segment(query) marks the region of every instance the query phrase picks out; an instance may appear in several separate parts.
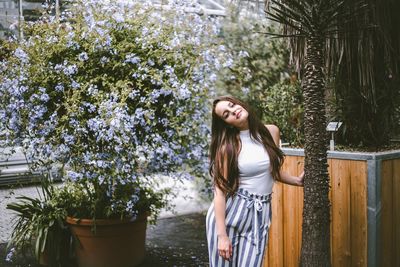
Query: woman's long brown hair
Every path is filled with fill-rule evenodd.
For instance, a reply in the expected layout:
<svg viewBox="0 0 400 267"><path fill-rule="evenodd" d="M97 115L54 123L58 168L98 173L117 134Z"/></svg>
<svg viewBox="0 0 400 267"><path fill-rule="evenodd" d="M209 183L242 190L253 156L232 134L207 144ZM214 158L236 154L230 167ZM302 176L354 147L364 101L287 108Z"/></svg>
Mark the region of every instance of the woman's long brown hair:
<svg viewBox="0 0 400 267"><path fill-rule="evenodd" d="M284 154L275 143L272 136L267 128L248 105L238 99L231 96L222 96L215 99L213 103L211 133L210 158L210 163L209 170L210 174L214 179L214 184L219 188L228 196L232 195L237 191L239 183L239 178L238 157L241 147L238 129L228 124L216 114L215 109L218 102L223 101L228 101L241 106L248 112L248 122L251 138L263 144L270 158L272 175L275 180L280 180L279 172L283 163L284 158Z"/></svg>

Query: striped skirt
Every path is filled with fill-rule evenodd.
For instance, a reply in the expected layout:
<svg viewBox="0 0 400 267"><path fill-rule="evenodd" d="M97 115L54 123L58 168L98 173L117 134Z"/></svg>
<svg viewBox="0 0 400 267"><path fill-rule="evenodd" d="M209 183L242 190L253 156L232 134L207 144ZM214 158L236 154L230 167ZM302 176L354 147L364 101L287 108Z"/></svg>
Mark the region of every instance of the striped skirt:
<svg viewBox="0 0 400 267"><path fill-rule="evenodd" d="M268 234L271 218L271 194L265 195L260 195L252 194L243 189L239 189L237 193L233 196L228 198L226 204L226 216L225 221L227 233L232 243L233 256L230 261L225 260L219 255L218 251L216 223L214 209L214 204L212 203L208 211L206 219L206 227L210 267L258 267L262 265L264 253L268 240Z"/></svg>

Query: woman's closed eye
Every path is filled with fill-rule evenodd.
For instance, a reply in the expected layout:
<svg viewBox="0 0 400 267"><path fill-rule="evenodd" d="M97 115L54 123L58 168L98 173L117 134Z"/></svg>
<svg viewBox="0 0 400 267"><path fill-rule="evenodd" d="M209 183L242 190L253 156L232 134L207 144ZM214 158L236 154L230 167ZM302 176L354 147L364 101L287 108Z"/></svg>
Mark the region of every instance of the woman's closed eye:
<svg viewBox="0 0 400 267"><path fill-rule="evenodd" d="M223 115L224 119L227 119L229 115L230 112L229 111L225 111ZM229 108L233 108L235 105L235 103L230 102L228 105Z"/></svg>
<svg viewBox="0 0 400 267"><path fill-rule="evenodd" d="M230 111L227 109L226 108L222 115L223 120L224 119L227 119L229 117ZM227 106L228 106L229 109L233 108L236 104L231 102L229 102Z"/></svg>

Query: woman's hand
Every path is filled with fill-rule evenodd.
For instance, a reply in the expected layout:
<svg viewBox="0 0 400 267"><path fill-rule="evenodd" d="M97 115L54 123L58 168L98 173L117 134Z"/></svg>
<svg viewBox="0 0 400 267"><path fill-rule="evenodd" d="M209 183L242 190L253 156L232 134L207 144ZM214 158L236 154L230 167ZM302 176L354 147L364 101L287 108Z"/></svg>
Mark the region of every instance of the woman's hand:
<svg viewBox="0 0 400 267"><path fill-rule="evenodd" d="M294 176L289 174L285 171L281 170L280 173L280 181L286 184L297 186L303 186L304 184L304 172L303 170L299 176Z"/></svg>
<svg viewBox="0 0 400 267"><path fill-rule="evenodd" d="M298 186L304 186L304 169L302 172L298 177Z"/></svg>
<svg viewBox="0 0 400 267"><path fill-rule="evenodd" d="M218 252L220 256L224 259L229 261L231 259L232 255L232 245L231 241L227 235L219 235L218 238Z"/></svg>

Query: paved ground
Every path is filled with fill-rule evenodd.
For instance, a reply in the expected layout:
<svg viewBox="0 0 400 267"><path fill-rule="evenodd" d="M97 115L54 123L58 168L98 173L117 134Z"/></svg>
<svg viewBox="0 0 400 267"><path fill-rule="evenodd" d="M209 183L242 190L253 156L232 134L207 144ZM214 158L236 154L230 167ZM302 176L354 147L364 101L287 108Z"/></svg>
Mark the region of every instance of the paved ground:
<svg viewBox="0 0 400 267"><path fill-rule="evenodd" d="M13 220L14 216L12 212L6 209L7 204L16 200L15 197L20 195L31 196L33 197L38 195L36 187L32 186L28 186L15 189L10 189L4 188L0 189L0 215L1 213L0 220L0 243L4 243L8 241L12 230Z"/></svg>
<svg viewBox="0 0 400 267"><path fill-rule="evenodd" d="M146 257L143 263L139 267L191 267L208 266L208 258L205 231L205 212L165 218L160 219L157 224L148 226L146 244ZM4 260L6 255L5 244L0 244L0 267L39 267L40 265L36 264L34 259L31 255L26 258L18 257L14 259L13 263L8 263ZM71 262L68 267L76 267L75 263Z"/></svg>
<svg viewBox="0 0 400 267"><path fill-rule="evenodd" d="M139 267L166 266L208 266L208 256L205 231L205 213L197 213L188 215L173 217L165 219L161 219L156 226L150 226L147 236L147 256L145 262Z"/></svg>

